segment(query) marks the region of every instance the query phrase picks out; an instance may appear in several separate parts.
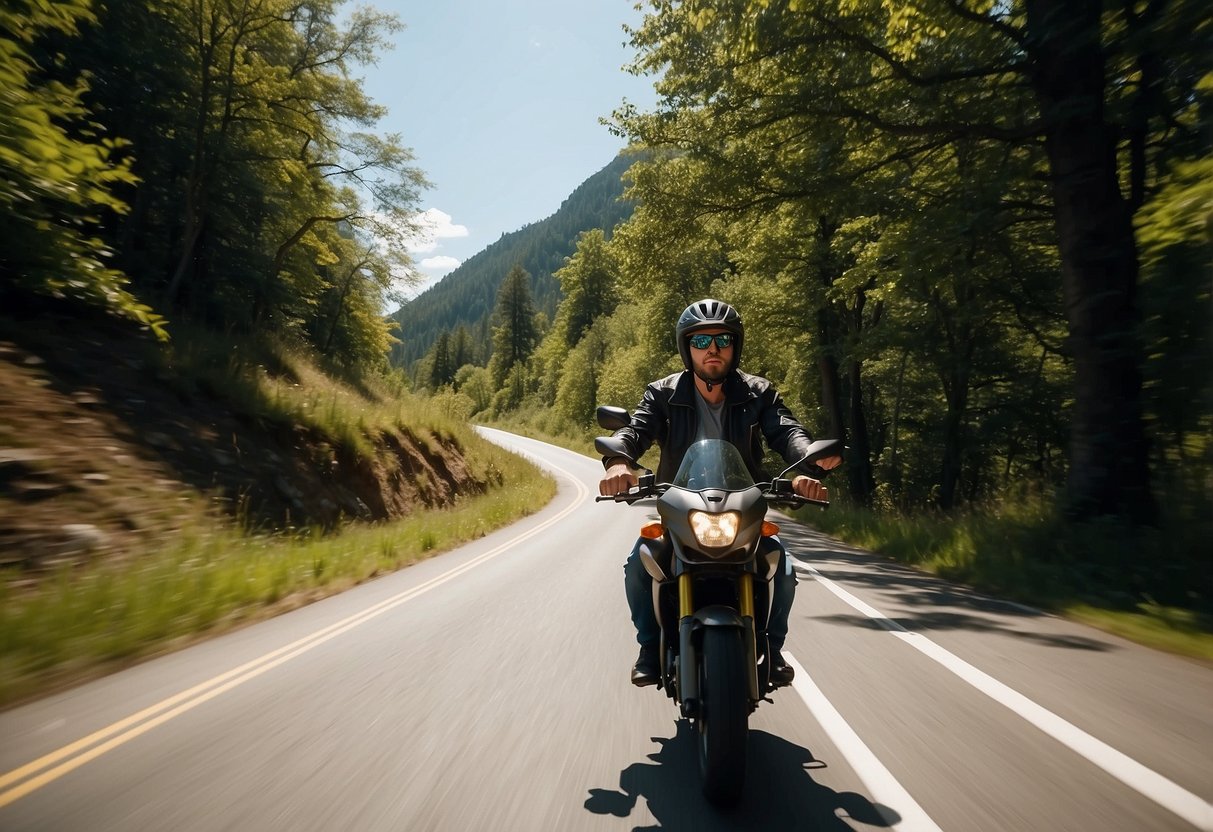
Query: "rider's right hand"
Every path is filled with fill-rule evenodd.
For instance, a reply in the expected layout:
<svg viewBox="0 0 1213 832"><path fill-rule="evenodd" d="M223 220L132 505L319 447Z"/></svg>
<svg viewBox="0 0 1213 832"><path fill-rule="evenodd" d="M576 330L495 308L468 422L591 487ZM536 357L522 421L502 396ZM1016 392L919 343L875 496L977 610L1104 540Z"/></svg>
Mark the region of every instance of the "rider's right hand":
<svg viewBox="0 0 1213 832"><path fill-rule="evenodd" d="M628 464L622 462L611 465L605 472L599 483L600 496L614 496L625 493L638 484L638 479Z"/></svg>

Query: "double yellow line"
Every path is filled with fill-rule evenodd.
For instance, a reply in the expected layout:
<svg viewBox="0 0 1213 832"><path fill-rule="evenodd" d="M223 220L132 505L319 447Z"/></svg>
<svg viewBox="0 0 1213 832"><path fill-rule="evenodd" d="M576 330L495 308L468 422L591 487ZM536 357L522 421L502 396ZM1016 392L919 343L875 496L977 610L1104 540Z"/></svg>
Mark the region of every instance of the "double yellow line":
<svg viewBox="0 0 1213 832"><path fill-rule="evenodd" d="M188 711L377 617L453 579L548 529L576 510L588 498L589 490L566 470L555 468L573 482L577 491L576 500L549 519L512 539L414 588L380 602L369 608L172 696L0 776L0 809L112 750Z"/></svg>

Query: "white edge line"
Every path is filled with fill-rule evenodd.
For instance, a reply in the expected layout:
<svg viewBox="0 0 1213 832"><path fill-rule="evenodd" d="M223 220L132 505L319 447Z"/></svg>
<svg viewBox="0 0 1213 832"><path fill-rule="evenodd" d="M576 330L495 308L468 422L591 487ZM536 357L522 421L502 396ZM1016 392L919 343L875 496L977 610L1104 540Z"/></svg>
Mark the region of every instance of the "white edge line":
<svg viewBox="0 0 1213 832"><path fill-rule="evenodd" d="M794 670L793 686L815 718L858 776L868 791L876 810L889 826L907 832L942 832L936 824L872 752L820 690L808 674L792 655L784 650L783 657Z"/></svg>
<svg viewBox="0 0 1213 832"><path fill-rule="evenodd" d="M843 601L876 621L893 635L941 665L977 689L1132 789L1177 815L1203 832L1213 832L1213 804L1098 739L941 647L919 633L910 632L808 565L795 564Z"/></svg>

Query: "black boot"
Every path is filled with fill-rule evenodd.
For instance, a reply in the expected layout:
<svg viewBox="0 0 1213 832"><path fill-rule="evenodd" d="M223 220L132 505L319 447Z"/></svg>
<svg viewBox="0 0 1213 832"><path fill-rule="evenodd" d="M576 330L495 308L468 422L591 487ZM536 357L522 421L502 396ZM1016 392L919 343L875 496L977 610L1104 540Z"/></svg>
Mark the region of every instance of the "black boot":
<svg viewBox="0 0 1213 832"><path fill-rule="evenodd" d="M769 682L772 687L782 687L791 684L795 674L794 670L786 661L779 650L772 650L770 658L771 662L769 677Z"/></svg>
<svg viewBox="0 0 1213 832"><path fill-rule="evenodd" d="M657 684L660 675L658 649L656 644L643 644L640 648L639 654L631 673L631 681L633 685L641 687Z"/></svg>

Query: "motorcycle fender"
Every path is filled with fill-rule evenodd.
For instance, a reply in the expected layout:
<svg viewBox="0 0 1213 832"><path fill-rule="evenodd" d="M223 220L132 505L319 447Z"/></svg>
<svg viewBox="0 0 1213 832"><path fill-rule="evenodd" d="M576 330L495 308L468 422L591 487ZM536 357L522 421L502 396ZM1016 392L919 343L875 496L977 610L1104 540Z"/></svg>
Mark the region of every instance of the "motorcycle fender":
<svg viewBox="0 0 1213 832"><path fill-rule="evenodd" d="M678 680L683 715L693 719L699 716L699 645L701 641L699 634L706 627L734 627L740 629L748 645L753 645L753 622L739 615L735 609L720 604L697 609L694 614L681 620L679 629L680 643L680 654L678 664ZM751 701L757 701L757 686L756 671L753 661L753 647L747 648L747 656L751 661L751 671L747 680Z"/></svg>
<svg viewBox="0 0 1213 832"><path fill-rule="evenodd" d="M758 692L757 659L755 644L755 631L753 619L747 616L740 616L733 608L722 606L710 606L697 611L693 617L692 630L699 631L706 627L735 627L741 630L746 652L747 665L749 669L747 676L747 686L751 702L755 702L759 699ZM697 643L700 639L694 639Z"/></svg>
<svg viewBox="0 0 1213 832"><path fill-rule="evenodd" d="M646 542L639 546L638 552L640 560L646 571L655 582L663 583L671 579L662 568L660 562L668 562L669 544L662 541Z"/></svg>
<svg viewBox="0 0 1213 832"><path fill-rule="evenodd" d="M698 630L704 627L735 627L744 630L745 626L743 619L734 608L717 605L705 607L695 611L692 617L694 630Z"/></svg>

